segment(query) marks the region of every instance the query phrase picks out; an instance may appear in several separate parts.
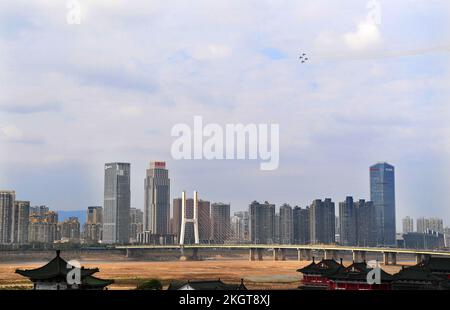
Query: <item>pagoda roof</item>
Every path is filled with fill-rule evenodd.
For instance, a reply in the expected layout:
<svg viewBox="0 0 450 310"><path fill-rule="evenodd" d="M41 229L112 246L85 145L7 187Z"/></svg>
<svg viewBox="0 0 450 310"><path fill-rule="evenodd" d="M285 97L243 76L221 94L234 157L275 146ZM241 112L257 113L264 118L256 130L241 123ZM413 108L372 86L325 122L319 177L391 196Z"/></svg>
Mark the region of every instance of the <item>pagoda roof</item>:
<svg viewBox="0 0 450 310"><path fill-rule="evenodd" d="M330 275L331 280L363 281L367 281L367 274L373 269L368 267L366 262L354 262L354 263L344 268L339 269L335 274ZM387 273L380 268L381 276L381 281L388 282L393 280L393 276Z"/></svg>
<svg viewBox="0 0 450 310"><path fill-rule="evenodd" d="M335 273L340 269L344 267L333 259L324 259L317 263L314 262L314 261L310 264L302 268L297 270L297 272L300 272L304 274L319 274L323 276L328 276Z"/></svg>
<svg viewBox="0 0 450 310"><path fill-rule="evenodd" d="M23 270L17 268L15 272L23 276L28 278L33 281L38 280L46 280L61 277L66 277L71 268L67 268L68 262L61 258L59 249L56 252L56 257L54 258L44 266L35 269ZM99 271L98 267L90 269L82 267L81 269L81 277L82 279L95 273ZM76 268L73 265L72 268Z"/></svg>
<svg viewBox="0 0 450 310"><path fill-rule="evenodd" d="M446 257L429 257L429 258L422 262L417 265L418 266L422 266L427 268L432 272L439 272L450 273L450 258Z"/></svg>
<svg viewBox="0 0 450 310"><path fill-rule="evenodd" d="M178 290L187 285L191 286L195 290L247 290L241 279L241 284L230 284L224 283L219 279L217 280L202 280L182 282L172 282L167 289L170 290Z"/></svg>
<svg viewBox="0 0 450 310"><path fill-rule="evenodd" d="M394 280L397 281L420 281L425 282L440 281L444 280L444 278L440 276L432 274L432 273L429 268L424 267L419 265L404 268L394 275Z"/></svg>

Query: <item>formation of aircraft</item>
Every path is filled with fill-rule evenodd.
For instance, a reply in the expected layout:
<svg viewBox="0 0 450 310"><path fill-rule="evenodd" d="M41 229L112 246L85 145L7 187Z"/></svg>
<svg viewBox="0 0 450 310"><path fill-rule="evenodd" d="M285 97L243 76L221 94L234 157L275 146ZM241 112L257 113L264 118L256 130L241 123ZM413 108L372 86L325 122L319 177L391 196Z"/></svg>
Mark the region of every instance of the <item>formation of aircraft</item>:
<svg viewBox="0 0 450 310"><path fill-rule="evenodd" d="M302 62L300 63L304 63L309 60L309 59L305 53L303 53L299 56L299 60Z"/></svg>

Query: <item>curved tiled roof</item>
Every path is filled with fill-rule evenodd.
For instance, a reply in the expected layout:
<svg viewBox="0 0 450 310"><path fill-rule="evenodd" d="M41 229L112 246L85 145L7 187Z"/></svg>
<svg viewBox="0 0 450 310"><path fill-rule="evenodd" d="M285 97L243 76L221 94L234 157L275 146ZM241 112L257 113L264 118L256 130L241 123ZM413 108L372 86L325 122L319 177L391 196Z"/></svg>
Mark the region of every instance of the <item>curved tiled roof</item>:
<svg viewBox="0 0 450 310"><path fill-rule="evenodd" d="M223 282L219 279L219 280L194 281L180 282L174 282L169 285L168 290L178 290L187 285L191 287L196 290L247 290L242 280L240 284L227 284Z"/></svg>
<svg viewBox="0 0 450 310"><path fill-rule="evenodd" d="M332 280L345 280L349 281L353 280L358 281L366 281L368 273L373 269L368 267L366 262L356 262L345 268L342 268L337 272L329 277ZM380 268L381 281L385 282L389 282L393 280L393 276Z"/></svg>
<svg viewBox="0 0 450 310"><path fill-rule="evenodd" d="M327 276L335 273L340 269L344 267L333 259L324 259L316 264L314 261L310 264L302 268L297 270L297 272L300 272L304 274L319 274L323 276Z"/></svg>
<svg viewBox="0 0 450 310"><path fill-rule="evenodd" d="M75 268L73 265L72 268L67 268L68 264L65 260L60 257L60 251L58 250L55 257L50 262L43 266L35 269L26 270L16 269L16 273L28 278L33 281L38 280L46 280L61 277L66 277L68 272L73 268ZM89 269L81 267L81 277L82 279L95 273L100 270L97 268Z"/></svg>

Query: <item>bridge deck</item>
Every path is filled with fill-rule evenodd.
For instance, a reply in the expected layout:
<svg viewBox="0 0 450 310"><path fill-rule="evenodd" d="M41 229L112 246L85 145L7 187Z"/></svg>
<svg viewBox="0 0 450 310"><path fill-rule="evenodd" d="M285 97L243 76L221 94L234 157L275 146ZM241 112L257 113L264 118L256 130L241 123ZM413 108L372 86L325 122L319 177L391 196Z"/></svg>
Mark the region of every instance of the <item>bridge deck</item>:
<svg viewBox="0 0 450 310"><path fill-rule="evenodd" d="M189 249L271 249L275 248L280 249L313 250L342 251L355 251L379 253L391 253L412 254L433 255L450 256L450 252L446 251L421 250L398 248L387 248L353 247L329 245L292 245L270 244L229 244L231 245L223 244L190 244L188 245L140 245L118 246L112 247L118 249L182 249L180 248Z"/></svg>

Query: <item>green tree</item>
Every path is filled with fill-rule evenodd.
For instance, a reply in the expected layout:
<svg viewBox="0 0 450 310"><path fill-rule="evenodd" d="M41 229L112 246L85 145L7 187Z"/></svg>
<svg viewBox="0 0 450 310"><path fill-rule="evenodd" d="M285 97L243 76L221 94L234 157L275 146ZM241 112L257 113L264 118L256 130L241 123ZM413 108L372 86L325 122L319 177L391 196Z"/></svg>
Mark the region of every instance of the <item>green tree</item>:
<svg viewBox="0 0 450 310"><path fill-rule="evenodd" d="M160 281L156 279L151 279L151 280L144 282L138 285L137 288L139 290L162 290L162 285Z"/></svg>

